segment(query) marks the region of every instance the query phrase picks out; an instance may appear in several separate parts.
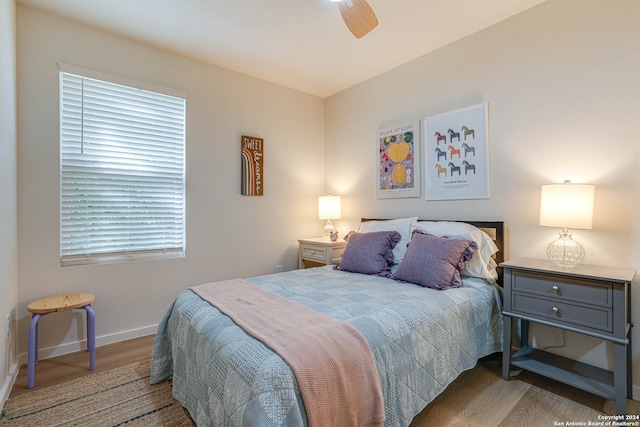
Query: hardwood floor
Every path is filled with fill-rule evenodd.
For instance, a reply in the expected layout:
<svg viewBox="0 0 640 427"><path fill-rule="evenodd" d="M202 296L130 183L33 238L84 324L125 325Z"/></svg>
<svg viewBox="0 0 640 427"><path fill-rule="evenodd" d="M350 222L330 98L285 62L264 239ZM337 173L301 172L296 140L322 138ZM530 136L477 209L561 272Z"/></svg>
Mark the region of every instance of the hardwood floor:
<svg viewBox="0 0 640 427"><path fill-rule="evenodd" d="M483 359L472 369L461 374L450 386L415 417L411 426L476 426L480 427L489 426L550 426L587 425L602 422L598 415L611 415L616 413L615 402L527 371L513 371L509 382L501 378L501 353ZM627 414L640 414L640 402L627 399Z"/></svg>
<svg viewBox="0 0 640 427"><path fill-rule="evenodd" d="M615 403L552 380L524 371L507 381L501 379L501 361L498 354L483 359L472 369L465 372L419 414L412 422L411 427L454 426L500 427L521 426L559 426L568 422L589 424L601 421L597 415L615 414ZM97 372L108 370L151 357L154 335L96 348L96 371L88 371L89 355L84 351L41 361L36 368L35 389L60 383ZM11 394L15 396L30 392L26 387L26 366L22 366ZM640 414L640 402L628 399L628 414Z"/></svg>

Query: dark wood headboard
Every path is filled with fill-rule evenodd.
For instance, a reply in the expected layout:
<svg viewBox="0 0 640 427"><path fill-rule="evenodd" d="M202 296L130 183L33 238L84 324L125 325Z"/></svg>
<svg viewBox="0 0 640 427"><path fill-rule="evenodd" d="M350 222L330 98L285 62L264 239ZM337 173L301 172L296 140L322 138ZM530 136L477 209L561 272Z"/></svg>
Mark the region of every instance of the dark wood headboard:
<svg viewBox="0 0 640 427"><path fill-rule="evenodd" d="M452 222L464 222L472 225L486 232L494 241L499 250L494 256L496 263L499 264L505 261L505 236L504 221L484 221L450 220L445 220ZM497 269L498 273L498 284L502 286L503 280L503 275L502 268L498 267ZM377 220L382 221L389 219L362 218L362 222ZM419 219L419 221L442 221L444 220Z"/></svg>

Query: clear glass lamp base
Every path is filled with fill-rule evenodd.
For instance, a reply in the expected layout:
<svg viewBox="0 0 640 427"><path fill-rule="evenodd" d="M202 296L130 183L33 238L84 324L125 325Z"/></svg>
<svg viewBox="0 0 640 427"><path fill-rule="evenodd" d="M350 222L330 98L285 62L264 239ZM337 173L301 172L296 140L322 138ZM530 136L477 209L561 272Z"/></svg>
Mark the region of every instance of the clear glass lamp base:
<svg viewBox="0 0 640 427"><path fill-rule="evenodd" d="M336 230L335 226L331 223L331 220L327 220L327 222L323 229L322 236L323 237L329 238L329 236L331 232Z"/></svg>
<svg viewBox="0 0 640 427"><path fill-rule="evenodd" d="M563 267L573 267L581 263L585 257L585 251L582 245L572 239L572 235L566 228L560 233L560 237L549 245L547 249L547 257L556 264Z"/></svg>

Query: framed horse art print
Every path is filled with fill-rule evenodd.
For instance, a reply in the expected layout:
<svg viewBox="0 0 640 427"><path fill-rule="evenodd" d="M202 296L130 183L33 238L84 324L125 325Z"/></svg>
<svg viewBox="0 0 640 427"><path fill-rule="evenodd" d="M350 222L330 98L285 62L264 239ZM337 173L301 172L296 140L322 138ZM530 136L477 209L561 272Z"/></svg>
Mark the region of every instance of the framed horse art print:
<svg viewBox="0 0 640 427"><path fill-rule="evenodd" d="M484 199L489 197L489 152L488 129L488 102L428 117L422 120L423 127L422 132L423 137L425 189L426 200Z"/></svg>

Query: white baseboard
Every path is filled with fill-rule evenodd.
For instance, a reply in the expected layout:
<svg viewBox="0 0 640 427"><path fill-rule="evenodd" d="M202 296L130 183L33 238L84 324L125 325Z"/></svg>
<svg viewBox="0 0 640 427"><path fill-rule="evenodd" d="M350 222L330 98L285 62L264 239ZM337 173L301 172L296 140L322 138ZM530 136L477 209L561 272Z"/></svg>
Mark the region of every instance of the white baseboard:
<svg viewBox="0 0 640 427"><path fill-rule="evenodd" d="M8 374L5 380L0 389L0 413L2 413L5 404L9 396L13 386L16 380L18 375L19 367L20 366L18 362L14 362L10 367Z"/></svg>
<svg viewBox="0 0 640 427"><path fill-rule="evenodd" d="M157 324L145 327L96 337L96 347L136 338L155 334L157 330ZM54 347L42 348L38 348L38 360L42 360L76 352L81 351L86 349L86 340L82 340L63 344ZM23 353L18 356L20 364L26 364L28 359L28 353Z"/></svg>

